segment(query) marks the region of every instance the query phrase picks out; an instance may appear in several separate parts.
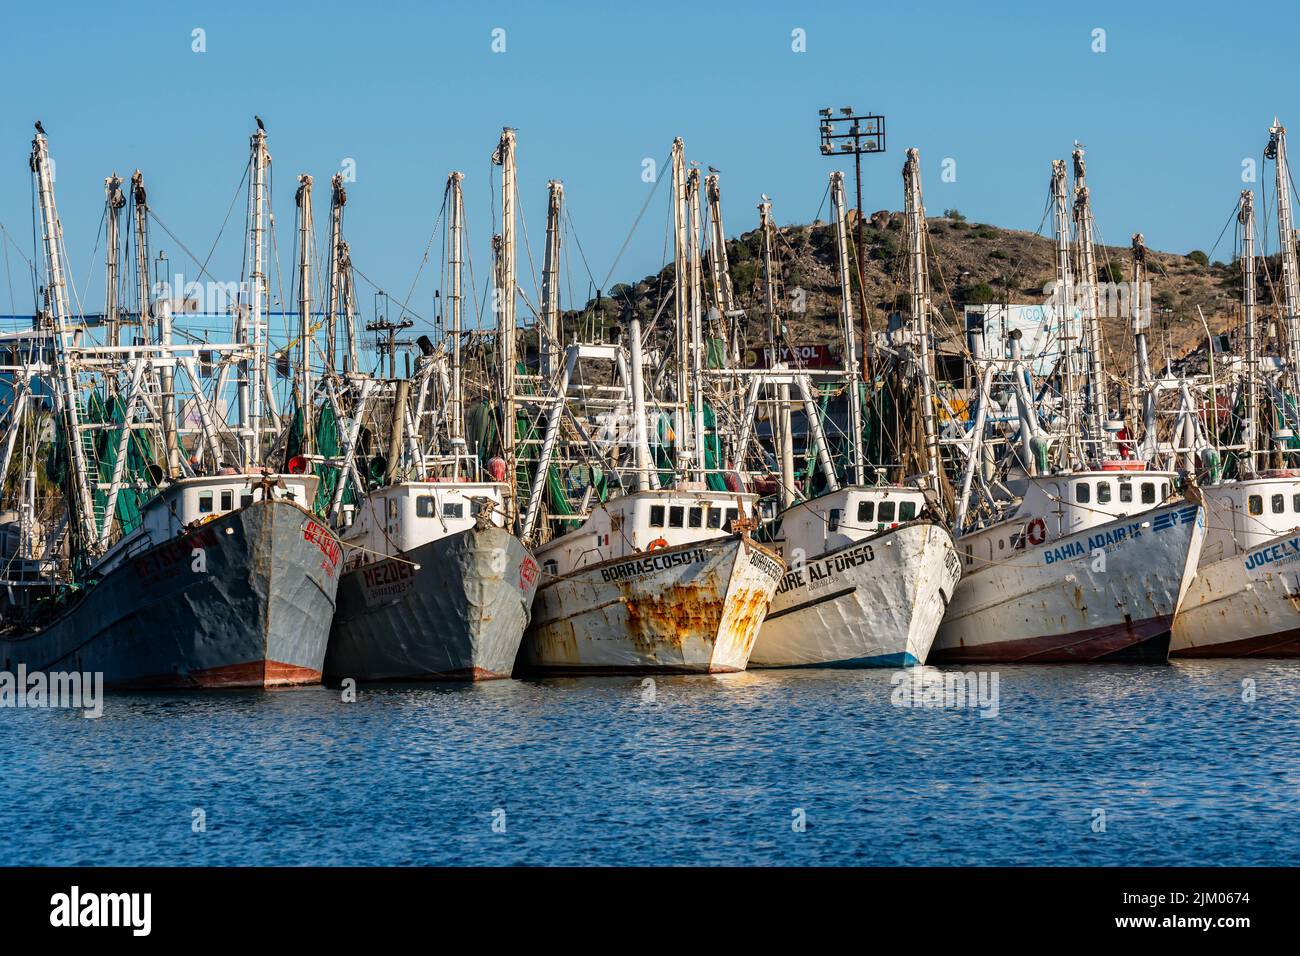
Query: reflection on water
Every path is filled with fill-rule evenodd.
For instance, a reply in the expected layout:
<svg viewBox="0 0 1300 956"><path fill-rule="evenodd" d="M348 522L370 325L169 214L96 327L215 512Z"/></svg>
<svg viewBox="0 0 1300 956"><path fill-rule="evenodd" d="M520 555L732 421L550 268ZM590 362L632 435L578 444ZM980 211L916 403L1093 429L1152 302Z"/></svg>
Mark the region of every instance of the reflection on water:
<svg viewBox="0 0 1300 956"><path fill-rule="evenodd" d="M869 864L1300 864L1300 663L1196 661L1167 666L998 666L996 716L983 717L973 699L957 706L950 692L981 677L973 669L943 668L931 702L899 707L893 671L757 671L727 675L538 679L480 684L363 686L354 704L332 689L110 696L99 721L66 712L0 710L0 769L9 791L0 805L1 863L564 864L604 863Z"/></svg>

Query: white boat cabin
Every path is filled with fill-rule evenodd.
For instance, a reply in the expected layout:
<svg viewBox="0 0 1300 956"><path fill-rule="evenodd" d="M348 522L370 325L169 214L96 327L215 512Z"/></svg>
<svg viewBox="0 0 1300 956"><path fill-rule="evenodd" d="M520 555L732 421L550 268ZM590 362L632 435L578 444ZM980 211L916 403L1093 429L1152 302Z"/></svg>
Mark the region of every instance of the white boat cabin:
<svg viewBox="0 0 1300 956"><path fill-rule="evenodd" d="M1203 564L1246 551L1284 534L1300 531L1300 471L1285 470L1266 472L1256 478L1227 482L1206 488L1204 494L1207 511L1207 535L1201 558Z"/></svg>
<svg viewBox="0 0 1300 956"><path fill-rule="evenodd" d="M242 508L262 499L264 486L271 482L272 498L293 501L310 511L320 479L313 474L274 474L265 476L259 472L224 474L181 478L167 485L141 507L141 524L112 545L96 567L98 572L107 573L124 560L176 536L189 526L206 522Z"/></svg>
<svg viewBox="0 0 1300 956"><path fill-rule="evenodd" d="M755 494L681 488L633 492L618 496L596 507L579 528L559 536L537 550L537 558L544 571L553 576L564 575L586 566L666 547L672 547L731 535L734 520L752 515L757 498Z"/></svg>
<svg viewBox="0 0 1300 956"><path fill-rule="evenodd" d="M958 548L967 571L977 570L991 562L1009 559L1018 551L1050 542L1123 517L1138 515L1165 503L1174 494L1176 473L1146 470L1142 463L1123 461L1094 470L1029 478L1025 491L1014 514L998 523L966 533L958 539Z"/></svg>
<svg viewBox="0 0 1300 956"><path fill-rule="evenodd" d="M794 505L781 514L769 528L773 547L783 557L800 552L809 558L840 549L889 529L916 519L926 505L923 493L915 487L888 485L884 486L850 486Z"/></svg>
<svg viewBox="0 0 1300 956"><path fill-rule="evenodd" d="M394 484L371 491L351 514L351 523L340 531L343 543L351 549L348 554L348 565L352 567L378 560L383 557L408 552L420 546L474 527L481 507L490 505L492 525L505 527L505 503L509 488L506 483L470 481L412 481Z"/></svg>

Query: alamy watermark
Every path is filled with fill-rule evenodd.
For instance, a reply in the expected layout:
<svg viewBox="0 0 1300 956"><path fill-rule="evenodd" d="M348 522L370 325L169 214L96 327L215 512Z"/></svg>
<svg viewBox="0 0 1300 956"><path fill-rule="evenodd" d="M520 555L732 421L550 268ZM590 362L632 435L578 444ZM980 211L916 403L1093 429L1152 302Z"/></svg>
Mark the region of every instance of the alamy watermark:
<svg viewBox="0 0 1300 956"><path fill-rule="evenodd" d="M31 709L74 709L83 711L83 716L91 720L103 715L103 672L56 672L28 671L26 664L19 664L16 672L0 671L0 708Z"/></svg>
<svg viewBox="0 0 1300 956"><path fill-rule="evenodd" d="M996 718L1000 708L999 675L997 671L942 671L928 667L916 667L897 671L890 680L894 688L891 694L891 704L896 707L923 709L978 709L982 718Z"/></svg>

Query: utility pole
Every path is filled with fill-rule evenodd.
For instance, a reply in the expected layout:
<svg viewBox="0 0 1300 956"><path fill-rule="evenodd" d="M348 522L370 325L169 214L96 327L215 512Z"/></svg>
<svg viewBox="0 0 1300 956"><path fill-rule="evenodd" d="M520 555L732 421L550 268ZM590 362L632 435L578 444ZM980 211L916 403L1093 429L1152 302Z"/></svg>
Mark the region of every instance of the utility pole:
<svg viewBox="0 0 1300 956"><path fill-rule="evenodd" d="M398 332L412 326L413 321L402 316L397 323L389 321L386 317L380 318L366 325L367 330L375 332L384 337L378 344L378 351L388 356L389 373L387 377L391 380L397 380L396 367L396 353L399 347L410 345L409 341L396 339Z"/></svg>
<svg viewBox="0 0 1300 956"><path fill-rule="evenodd" d="M847 235L847 216L843 175L839 170L830 174L831 203L834 211L837 252L837 263L840 286L840 304L843 359L843 366L848 388L848 419L851 436L853 483L859 486L865 484L865 465L862 438L862 415L860 370L857 358Z"/></svg>
<svg viewBox="0 0 1300 956"><path fill-rule="evenodd" d="M842 107L837 117L829 107L819 110L820 148L822 155L830 156L850 154L854 155L857 216L856 229L856 259L861 317L863 323L864 365L868 380L874 382L872 331L868 319L869 314L865 291L865 269L864 212L862 204L861 158L863 154L882 153L886 150L885 129L885 116L876 114L855 114L852 107Z"/></svg>

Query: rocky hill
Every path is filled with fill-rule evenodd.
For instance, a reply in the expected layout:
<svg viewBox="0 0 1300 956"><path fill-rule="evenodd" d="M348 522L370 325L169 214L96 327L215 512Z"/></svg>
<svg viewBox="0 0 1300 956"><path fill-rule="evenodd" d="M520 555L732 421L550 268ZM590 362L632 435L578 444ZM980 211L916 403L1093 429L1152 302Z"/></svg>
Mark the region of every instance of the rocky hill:
<svg viewBox="0 0 1300 956"><path fill-rule="evenodd" d="M969 304L1003 302L1033 304L1046 301L1045 287L1054 279L1054 242L1046 236L967 221L957 210L949 210L942 216L928 218L933 298L950 323ZM1205 348L1206 336L1198 308L1215 334L1225 331L1233 321L1239 297L1239 270L1235 263L1209 262L1204 252L1172 253L1149 250L1147 257L1153 315L1152 364L1165 355L1175 359ZM779 228L776 243L781 303L790 341L798 344L837 343L837 287L834 227L824 222ZM866 296L873 328L881 328L887 314L906 303L906 260L902 213L883 211L872 214L864 230L866 257ZM761 335L761 235L757 229L727 242L735 293L751 324L750 338ZM610 288L600 310L610 320L630 302L644 322L660 312L671 291L673 266L658 274ZM1127 368L1131 338L1127 318L1117 314L1102 321L1113 370ZM1131 278L1131 249L1111 246L1096 249L1101 281L1125 282ZM1272 301L1261 276L1260 304ZM585 311L590 319L594 300Z"/></svg>

